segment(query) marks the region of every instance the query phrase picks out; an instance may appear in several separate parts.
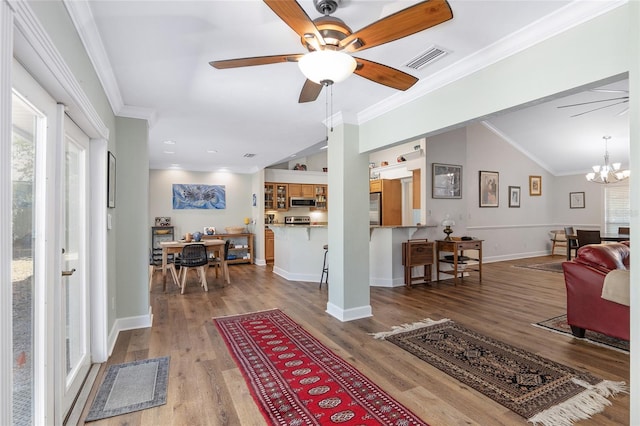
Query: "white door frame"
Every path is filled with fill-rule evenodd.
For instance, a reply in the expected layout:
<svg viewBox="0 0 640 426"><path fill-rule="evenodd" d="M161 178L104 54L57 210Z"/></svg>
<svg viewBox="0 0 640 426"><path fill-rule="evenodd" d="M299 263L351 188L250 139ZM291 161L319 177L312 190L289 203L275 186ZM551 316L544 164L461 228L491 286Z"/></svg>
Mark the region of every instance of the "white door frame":
<svg viewBox="0 0 640 426"><path fill-rule="evenodd" d="M20 60L38 80L46 91L55 94L56 100L69 106L70 115L83 131L91 138L90 149L90 185L92 196L90 211L91 221L91 308L92 312L91 339L91 351L94 362L105 362L108 356L107 275L107 221L106 198L106 162L109 131L79 83L55 47L50 38L27 2L11 0L0 0L0 141L0 171L0 200L3 205L11 205L11 145L3 142L11 140L12 125L11 121L12 63L14 56ZM0 281L11 282L11 209L0 209ZM0 343L5 347L12 347L11 304L11 286L0 286ZM12 383L6 379L0 382L0 424L11 424L12 400ZM11 351L0 351L0 376L11 377L13 362ZM50 414L48 424L62 424L61 416ZM45 403L53 405L53 396L47 395ZM60 274L58 261L56 269Z"/></svg>

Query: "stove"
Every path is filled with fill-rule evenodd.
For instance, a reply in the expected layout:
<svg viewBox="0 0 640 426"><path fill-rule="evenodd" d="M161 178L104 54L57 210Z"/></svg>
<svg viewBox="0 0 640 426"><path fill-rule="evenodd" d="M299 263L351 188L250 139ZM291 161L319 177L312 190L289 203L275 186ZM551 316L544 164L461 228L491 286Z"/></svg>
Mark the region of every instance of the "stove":
<svg viewBox="0 0 640 426"><path fill-rule="evenodd" d="M292 225L309 225L310 223L310 217L308 216L285 216L285 224Z"/></svg>

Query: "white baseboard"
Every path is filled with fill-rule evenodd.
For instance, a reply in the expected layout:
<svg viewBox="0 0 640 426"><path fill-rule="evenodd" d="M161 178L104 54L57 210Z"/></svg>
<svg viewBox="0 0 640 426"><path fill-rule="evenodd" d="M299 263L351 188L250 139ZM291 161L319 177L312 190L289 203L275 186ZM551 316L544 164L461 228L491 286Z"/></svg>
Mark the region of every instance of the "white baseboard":
<svg viewBox="0 0 640 426"><path fill-rule="evenodd" d="M358 307L357 308L343 309L329 302L328 301L326 312L343 322L345 322L373 316L371 306L369 305Z"/></svg>
<svg viewBox="0 0 640 426"><path fill-rule="evenodd" d="M150 306L148 315L143 315L135 317L122 318L116 319L108 337L108 355L111 356L113 350L119 334L122 331L135 329L148 328L152 326L153 318L152 309Z"/></svg>

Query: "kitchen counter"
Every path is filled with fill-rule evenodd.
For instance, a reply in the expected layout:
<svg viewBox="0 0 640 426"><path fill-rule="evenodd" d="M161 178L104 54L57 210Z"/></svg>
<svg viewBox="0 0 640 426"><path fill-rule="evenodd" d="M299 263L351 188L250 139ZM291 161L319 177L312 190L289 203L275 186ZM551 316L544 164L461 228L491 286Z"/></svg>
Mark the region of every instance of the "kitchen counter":
<svg viewBox="0 0 640 426"><path fill-rule="evenodd" d="M327 244L328 238L327 223L321 224L300 225L294 224L271 224L265 225L274 232L274 261L273 272L288 280L295 281L319 282L322 270L324 251L323 246Z"/></svg>

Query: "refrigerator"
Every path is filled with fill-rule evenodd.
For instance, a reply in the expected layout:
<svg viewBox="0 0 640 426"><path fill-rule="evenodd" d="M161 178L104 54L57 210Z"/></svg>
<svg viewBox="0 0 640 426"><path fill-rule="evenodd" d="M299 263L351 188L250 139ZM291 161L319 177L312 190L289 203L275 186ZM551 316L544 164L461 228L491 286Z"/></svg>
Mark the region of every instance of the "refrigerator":
<svg viewBox="0 0 640 426"><path fill-rule="evenodd" d="M370 193L370 205L369 212L370 222L370 226L382 226L382 196L381 192Z"/></svg>

